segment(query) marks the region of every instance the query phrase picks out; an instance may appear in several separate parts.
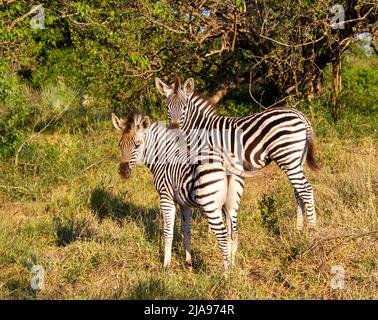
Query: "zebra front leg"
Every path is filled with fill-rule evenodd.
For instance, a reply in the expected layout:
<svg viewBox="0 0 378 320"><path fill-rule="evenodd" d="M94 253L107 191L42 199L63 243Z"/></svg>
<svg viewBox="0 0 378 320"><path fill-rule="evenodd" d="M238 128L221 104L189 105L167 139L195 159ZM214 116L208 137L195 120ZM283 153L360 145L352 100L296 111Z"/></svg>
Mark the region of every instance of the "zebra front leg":
<svg viewBox="0 0 378 320"><path fill-rule="evenodd" d="M173 240L174 229L175 213L175 203L170 201L165 200L161 200L161 209L163 217L163 232L165 245L164 256L164 263L163 265L164 269L168 269L170 265L171 261L172 244Z"/></svg>
<svg viewBox="0 0 378 320"><path fill-rule="evenodd" d="M192 263L191 250L191 246L190 242L191 238L190 223L190 219L191 209L187 207L181 207L181 235L183 239L185 248L185 252L186 262L189 265L193 264Z"/></svg>

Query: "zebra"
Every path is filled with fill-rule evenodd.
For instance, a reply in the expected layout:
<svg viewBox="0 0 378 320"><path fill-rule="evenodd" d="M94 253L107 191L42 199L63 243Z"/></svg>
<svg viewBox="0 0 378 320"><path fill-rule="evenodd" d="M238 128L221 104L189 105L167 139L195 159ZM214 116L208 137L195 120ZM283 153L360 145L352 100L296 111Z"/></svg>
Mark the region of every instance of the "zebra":
<svg viewBox="0 0 378 320"><path fill-rule="evenodd" d="M217 114L217 110L211 99L194 91L194 82L192 78L186 80L182 87L178 76L176 76L174 84L170 87L158 78L154 79L158 91L166 97L166 101L169 121L172 126L180 128L185 134L190 146L196 148L197 153L205 145L197 142L201 140L220 153L227 153L233 161L228 162L228 168L231 172L231 176L246 177L252 176L258 171L273 161L285 172L294 189L294 194L297 204L297 217L296 226L299 231L303 229L304 221L304 212L306 208L308 226L313 230L316 226L316 216L313 191L312 187L305 177L303 168L306 161L311 169L319 169L315 159L314 133L311 124L304 114L294 108L281 107L269 108L262 112L243 117L224 117ZM208 134L209 131L213 132L212 136Z"/></svg>
<svg viewBox="0 0 378 320"><path fill-rule="evenodd" d="M222 252L225 271L228 271L232 261L232 247L229 233L223 221L222 209L227 203L227 176L222 162L214 155L210 155L213 161L209 163L200 164L192 162L187 150L180 145L178 130L172 130L160 123L151 119L137 109L130 113L127 121L120 119L116 114L112 112L112 123L122 134L119 144L121 155L121 162L119 166L119 174L126 179L130 178L131 171L137 163L145 164L153 174L154 185L160 197L160 207L163 219L164 239L165 245L163 266L166 270L170 266L176 204L181 207L181 234L184 240L186 262L191 266L190 225L191 208L198 208L206 215L210 229L215 234L219 246Z"/></svg>

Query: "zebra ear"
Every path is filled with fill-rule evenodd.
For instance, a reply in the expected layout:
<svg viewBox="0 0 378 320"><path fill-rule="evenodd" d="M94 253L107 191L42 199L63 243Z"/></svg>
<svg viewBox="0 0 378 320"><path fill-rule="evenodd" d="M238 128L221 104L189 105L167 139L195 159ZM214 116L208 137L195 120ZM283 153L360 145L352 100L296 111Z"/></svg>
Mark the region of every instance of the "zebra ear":
<svg viewBox="0 0 378 320"><path fill-rule="evenodd" d="M151 125L151 121L149 117L148 116L144 116L142 120L141 121L141 127L144 129L148 129Z"/></svg>
<svg viewBox="0 0 378 320"><path fill-rule="evenodd" d="M189 95L193 93L194 91L194 82L193 78L190 78L186 80L184 84L183 89L186 95Z"/></svg>
<svg viewBox="0 0 378 320"><path fill-rule="evenodd" d="M118 116L114 113L112 113L112 122L114 127L118 130L123 132L126 126L124 120L121 119L117 117Z"/></svg>
<svg viewBox="0 0 378 320"><path fill-rule="evenodd" d="M165 84L163 81L156 77L155 79L155 83L156 87L161 94L167 97L171 94L172 90L172 88Z"/></svg>

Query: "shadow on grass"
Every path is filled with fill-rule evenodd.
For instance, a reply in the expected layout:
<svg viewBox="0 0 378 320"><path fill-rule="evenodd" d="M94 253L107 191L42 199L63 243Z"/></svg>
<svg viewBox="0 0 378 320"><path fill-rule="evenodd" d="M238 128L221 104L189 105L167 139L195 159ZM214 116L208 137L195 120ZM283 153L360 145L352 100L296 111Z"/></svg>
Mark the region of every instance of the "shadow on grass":
<svg viewBox="0 0 378 320"><path fill-rule="evenodd" d="M125 202L121 199L101 187L97 187L92 191L91 198L91 209L94 215L101 221L105 218L110 218L121 225L124 219L129 218L142 225L149 241L158 240L160 239L160 225L159 208L152 209L134 205L134 204Z"/></svg>
<svg viewBox="0 0 378 320"><path fill-rule="evenodd" d="M158 242L161 256L161 261L163 262L164 245L162 225L159 208L153 209L137 206L131 203L128 203L101 187L97 187L92 191L90 204L93 214L101 221L105 218L110 218L121 225L124 219L130 218L143 227L148 240ZM176 219L172 252L177 258L182 259L185 265L185 257L183 240L181 239L180 226L180 215L177 214ZM206 268L206 264L203 259L196 254L196 252L192 252L193 260L193 272L202 271ZM199 214L196 212L191 216L194 218Z"/></svg>
<svg viewBox="0 0 378 320"><path fill-rule="evenodd" d="M57 241L57 245L63 247L73 242L78 240L93 239L96 233L90 221L82 217L76 217L73 215L62 217L57 216L53 218L53 223L56 231Z"/></svg>
<svg viewBox="0 0 378 320"><path fill-rule="evenodd" d="M165 299L169 299L169 293L166 286L162 280L158 279L151 278L143 281L140 281L132 291L128 297L128 299L135 300L148 300Z"/></svg>

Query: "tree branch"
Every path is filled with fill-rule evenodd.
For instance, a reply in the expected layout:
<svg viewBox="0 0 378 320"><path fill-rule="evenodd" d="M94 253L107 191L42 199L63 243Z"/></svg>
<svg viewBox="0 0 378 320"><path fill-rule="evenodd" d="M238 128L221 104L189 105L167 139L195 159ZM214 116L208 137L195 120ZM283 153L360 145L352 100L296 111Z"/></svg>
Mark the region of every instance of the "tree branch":
<svg viewBox="0 0 378 320"><path fill-rule="evenodd" d="M247 79L243 76L238 76L235 81L227 84L223 84L215 94L210 97L212 98L210 98L213 104L216 104L223 98L231 91L235 89L241 87L239 86L247 81Z"/></svg>
<svg viewBox="0 0 378 320"><path fill-rule="evenodd" d="M11 32L15 25L20 22L22 21L37 11L38 11L38 8L32 8L29 12L14 20L8 28L8 32Z"/></svg>

